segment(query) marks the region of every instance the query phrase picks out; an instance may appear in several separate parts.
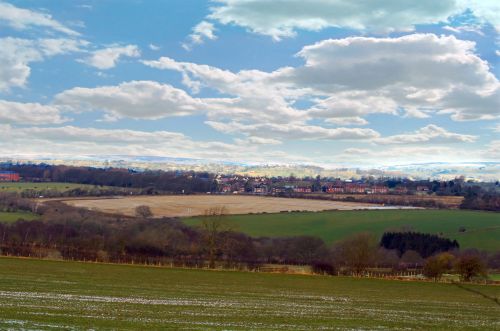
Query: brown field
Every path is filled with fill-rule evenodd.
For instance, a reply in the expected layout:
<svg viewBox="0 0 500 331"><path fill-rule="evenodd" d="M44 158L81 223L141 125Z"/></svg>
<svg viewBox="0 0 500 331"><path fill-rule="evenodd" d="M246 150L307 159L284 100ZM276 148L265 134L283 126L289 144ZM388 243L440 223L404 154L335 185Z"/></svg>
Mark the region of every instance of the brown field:
<svg viewBox="0 0 500 331"><path fill-rule="evenodd" d="M374 204L354 202L327 201L321 200L280 198L255 196L199 195L173 195L169 196L144 196L122 197L101 199L97 198L91 199L74 199L62 200L62 202L73 206L97 210L108 213L121 214L130 216L134 215L136 206L145 205L149 206L155 217L182 217L203 215L208 208L219 206L225 206L228 214L271 213L277 213L283 211L320 211L337 209L338 210L373 209L384 208L380 205Z"/></svg>

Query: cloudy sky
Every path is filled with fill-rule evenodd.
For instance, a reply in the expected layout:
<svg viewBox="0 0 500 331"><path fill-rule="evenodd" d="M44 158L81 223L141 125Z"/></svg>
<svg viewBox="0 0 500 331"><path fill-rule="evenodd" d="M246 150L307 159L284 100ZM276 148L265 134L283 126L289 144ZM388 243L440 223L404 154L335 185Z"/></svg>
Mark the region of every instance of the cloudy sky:
<svg viewBox="0 0 500 331"><path fill-rule="evenodd" d="M182 157L244 162L371 166L434 162L500 161L500 2L493 0L386 0L292 0L148 1L144 0L70 1L58 0L0 1L0 156L18 155L66 157L124 155Z"/></svg>

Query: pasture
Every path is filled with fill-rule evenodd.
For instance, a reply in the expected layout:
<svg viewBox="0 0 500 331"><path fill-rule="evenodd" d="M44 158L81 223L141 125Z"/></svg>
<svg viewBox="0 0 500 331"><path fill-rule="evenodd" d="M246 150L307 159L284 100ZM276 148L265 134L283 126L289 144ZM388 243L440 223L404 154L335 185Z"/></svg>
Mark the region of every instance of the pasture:
<svg viewBox="0 0 500 331"><path fill-rule="evenodd" d="M110 199L70 199L62 201L68 204L77 207L99 210L103 212L121 214L132 216L135 212L136 207L142 205L146 205L150 207L153 213L154 217L183 217L201 215L208 209L215 206L225 206L228 214L271 213L277 213L281 211L289 211L293 210L308 211L319 211L336 209L343 210L349 210L369 208L384 208L378 205L365 203L331 201L306 199L292 199L271 197L253 196L229 195L167 195L165 196L136 196L122 197Z"/></svg>
<svg viewBox="0 0 500 331"><path fill-rule="evenodd" d="M26 212L19 211L21 212L1 212L0 210L0 223L11 223L15 222L20 219L28 220L32 220L36 218L38 216L32 213Z"/></svg>
<svg viewBox="0 0 500 331"><path fill-rule="evenodd" d="M341 277L311 276L160 268L139 266L99 264L8 258L0 258L0 329L47 330L61 329L180 330L341 330L394 329L417 330L498 330L500 326L500 306L492 300L500 295L500 286L465 285L464 289L452 284L425 282L411 282Z"/></svg>
<svg viewBox="0 0 500 331"><path fill-rule="evenodd" d="M80 184L69 183L53 182L0 182L0 192L20 192L28 190L42 191L49 190L55 191L64 192L79 188L84 189L90 189L96 187L92 185Z"/></svg>
<svg viewBox="0 0 500 331"><path fill-rule="evenodd" d="M311 213L290 213L247 215L236 215L226 216L226 220L237 230L253 236L267 236L272 237L306 235L318 236L328 243L332 243L355 233L364 232L370 232L380 238L384 231L393 230L411 229L416 231L435 234L441 234L447 238L456 239L462 248L475 248L493 251L500 250L500 213L458 210L358 210L356 211L334 211ZM184 218L185 223L189 225L198 225L203 218ZM460 232L459 227L464 227L466 232Z"/></svg>

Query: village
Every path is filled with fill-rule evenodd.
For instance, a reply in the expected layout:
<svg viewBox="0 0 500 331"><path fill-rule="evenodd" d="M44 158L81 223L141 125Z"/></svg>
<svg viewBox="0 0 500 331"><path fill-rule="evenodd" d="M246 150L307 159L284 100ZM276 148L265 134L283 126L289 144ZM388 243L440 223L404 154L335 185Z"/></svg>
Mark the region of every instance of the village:
<svg viewBox="0 0 500 331"><path fill-rule="evenodd" d="M412 194L425 195L431 193L431 189L437 183L429 181L422 181L416 182L408 180L389 180L369 178L357 180L351 179L338 179L314 177L296 178L292 176L288 177L250 177L234 175L233 176L217 175L215 179L217 183L218 193L227 194L240 194L273 195L319 193L342 194L392 194L401 195ZM439 181L439 187L443 186Z"/></svg>

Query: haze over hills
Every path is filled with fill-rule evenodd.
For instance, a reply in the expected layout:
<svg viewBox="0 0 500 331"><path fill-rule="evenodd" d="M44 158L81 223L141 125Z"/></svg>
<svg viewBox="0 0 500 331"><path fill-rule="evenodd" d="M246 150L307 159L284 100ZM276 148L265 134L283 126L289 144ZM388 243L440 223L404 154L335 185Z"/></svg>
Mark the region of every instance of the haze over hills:
<svg viewBox="0 0 500 331"><path fill-rule="evenodd" d="M223 174L236 174L254 176L288 176L292 174L297 177L315 176L319 175L323 177L334 177L343 179L358 178L371 176L380 177L388 176L393 177L407 177L417 179L434 179L445 180L463 176L468 180L485 181L496 181L500 179L500 162L426 163L408 164L374 167L361 167L340 164L330 165L321 165L290 163L290 164L251 163L223 161L217 161L205 159L179 158L169 157L112 155L105 157L88 155L83 157L43 157L29 158L21 156L6 158L0 158L0 162L25 163L43 163L57 165L86 166L101 168L111 167L118 168L126 168L141 171L147 170L184 171L204 171Z"/></svg>

